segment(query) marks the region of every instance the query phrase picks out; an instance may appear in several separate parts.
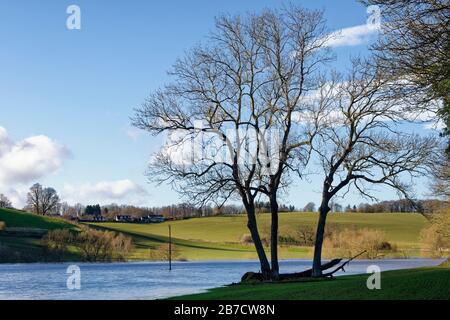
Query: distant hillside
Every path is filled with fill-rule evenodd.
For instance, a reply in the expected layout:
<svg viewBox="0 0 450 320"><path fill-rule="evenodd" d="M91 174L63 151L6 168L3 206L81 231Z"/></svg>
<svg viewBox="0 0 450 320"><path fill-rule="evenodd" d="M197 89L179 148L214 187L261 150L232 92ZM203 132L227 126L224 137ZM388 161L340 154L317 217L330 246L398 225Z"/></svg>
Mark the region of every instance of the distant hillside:
<svg viewBox="0 0 450 320"><path fill-rule="evenodd" d="M0 221L5 222L6 226L6 231L0 231L0 263L8 262L8 263L31 262L37 262L46 261L40 239L46 230L61 229L63 228L76 229L76 226L62 219L51 217L38 215L12 209L0 209ZM69 254L64 260L77 260L77 255Z"/></svg>
<svg viewBox="0 0 450 320"><path fill-rule="evenodd" d="M7 228L28 228L45 229L49 230L67 228L73 229L75 226L62 219L45 216L38 215L30 213L20 211L12 209L6 209L0 208L0 221L5 222Z"/></svg>

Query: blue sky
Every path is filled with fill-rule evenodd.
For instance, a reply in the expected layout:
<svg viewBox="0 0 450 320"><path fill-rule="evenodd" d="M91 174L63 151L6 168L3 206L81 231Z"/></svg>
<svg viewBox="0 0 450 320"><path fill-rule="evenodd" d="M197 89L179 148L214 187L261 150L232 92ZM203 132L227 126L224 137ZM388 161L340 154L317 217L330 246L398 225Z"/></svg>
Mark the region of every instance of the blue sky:
<svg viewBox="0 0 450 320"><path fill-rule="evenodd" d="M26 190L34 181L53 186L69 201L131 203L154 206L179 202L177 195L167 186L155 186L147 183L144 173L147 161L160 144L160 140L138 132L129 125L132 109L140 105L148 94L169 80L166 73L176 58L182 56L184 51L203 39L213 27L215 16L221 13L243 14L282 5L282 1L236 1L180 1L162 1L1 1L0 6L0 127L4 129L0 133L0 158L2 140L7 151L3 152L3 179L0 172L0 191L11 197L17 205L22 204ZM309 8L324 9L329 31L363 25L367 20L366 8L356 1L312 1L292 1ZM309 201L319 202L319 185L298 182L292 188L286 202L302 207ZM365 52L374 35L336 47L335 67L343 68L349 56ZM66 29L67 8L72 3L81 8L81 30ZM359 203L361 198L350 195L342 204ZM379 197L389 199L395 196L391 191L382 191ZM6 158L6 152L15 153Z"/></svg>

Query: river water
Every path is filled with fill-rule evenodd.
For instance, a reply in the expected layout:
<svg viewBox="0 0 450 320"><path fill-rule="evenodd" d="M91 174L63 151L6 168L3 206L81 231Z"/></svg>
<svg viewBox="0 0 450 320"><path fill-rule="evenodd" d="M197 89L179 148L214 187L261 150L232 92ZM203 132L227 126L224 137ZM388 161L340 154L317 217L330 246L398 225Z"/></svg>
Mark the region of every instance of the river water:
<svg viewBox="0 0 450 320"><path fill-rule="evenodd" d="M248 271L259 271L259 265L257 261L204 261L200 262L174 262L170 272L166 262L91 263L78 263L80 289L73 289L78 274L67 273L70 263L0 264L0 299L63 299L74 300L85 299L89 300L106 299L157 299L180 295L203 292L207 289L238 282L243 274ZM368 265L377 265L381 271L439 265L443 260L435 259L386 259L384 260L359 260L353 261L347 266L345 274L357 274L366 273ZM285 260L280 262L280 272L297 272L310 268L311 260ZM69 289L67 283L69 277Z"/></svg>

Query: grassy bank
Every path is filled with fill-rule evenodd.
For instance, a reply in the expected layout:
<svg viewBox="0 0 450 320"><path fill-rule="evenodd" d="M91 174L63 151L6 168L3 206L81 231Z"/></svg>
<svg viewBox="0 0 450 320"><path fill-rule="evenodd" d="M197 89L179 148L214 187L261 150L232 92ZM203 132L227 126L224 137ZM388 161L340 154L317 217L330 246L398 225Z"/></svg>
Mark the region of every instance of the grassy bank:
<svg viewBox="0 0 450 320"><path fill-rule="evenodd" d="M70 223L63 219L45 216L37 215L16 210L0 208L0 221L4 222L6 226L6 230L0 232L0 262L38 262L45 261L43 250L40 241L41 237L49 230L62 229L76 229L75 225ZM74 253L69 253L63 259L73 261L79 259L78 255Z"/></svg>
<svg viewBox="0 0 450 320"><path fill-rule="evenodd" d="M68 228L74 228L75 226L65 220L58 218L46 216L38 215L16 210L10 209L6 209L0 208L0 221L5 222L7 228L26 228L41 229L50 230Z"/></svg>
<svg viewBox="0 0 450 320"><path fill-rule="evenodd" d="M246 227L246 217L242 215L235 216L196 218L171 222L173 239L179 257L190 260L237 259L257 259L253 245L243 244L241 240L242 236L249 233ZM343 213L339 214L330 214L329 222L343 227L352 227L376 229L383 231L388 241L397 246L398 250L395 257L412 257L420 255L419 232L427 224L426 219L417 214L391 213L364 214L359 213ZM100 228L122 232L133 237L136 248L130 258L135 259L148 259L150 252L168 241L167 235L169 222L157 224L103 223L94 223L89 225ZM314 228L317 222L317 213L282 213L280 217L280 233L307 225ZM288 246L281 246L279 254L281 259L300 258L312 258L312 247ZM268 231L270 223L270 214L259 214L258 218L259 228L263 234Z"/></svg>
<svg viewBox="0 0 450 320"><path fill-rule="evenodd" d="M381 290L369 290L366 286L368 275L359 275L338 277L332 280L324 280L313 282L270 284L236 285L214 289L202 294L176 297L172 299L193 300L263 300L268 299L291 300L372 300L396 299L401 300L444 299L450 299L450 264L438 267L410 269L405 270L387 271L381 273Z"/></svg>

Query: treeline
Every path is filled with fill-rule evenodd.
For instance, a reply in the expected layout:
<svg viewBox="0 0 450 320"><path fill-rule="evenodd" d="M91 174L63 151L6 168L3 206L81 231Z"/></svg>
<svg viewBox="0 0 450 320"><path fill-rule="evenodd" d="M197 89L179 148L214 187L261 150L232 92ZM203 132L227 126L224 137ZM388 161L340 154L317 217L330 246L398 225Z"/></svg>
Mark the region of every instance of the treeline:
<svg viewBox="0 0 450 320"><path fill-rule="evenodd" d="M156 207L141 207L130 205L126 205L110 204L101 206L97 204L85 206L81 204L77 204L72 206L64 202L61 206L61 215L82 218L80 217L99 216L111 219L119 215L128 215L134 217L142 217L150 215L159 215L163 216L167 219L182 219L196 217L202 217L222 215L229 215L242 214L244 209L240 206L232 204L220 206L204 206L200 208L188 203L183 203L165 206ZM270 211L269 202L256 202L257 213L267 212ZM290 212L295 211L295 207L291 205L279 204L280 212Z"/></svg>
<svg viewBox="0 0 450 320"><path fill-rule="evenodd" d="M142 207L131 205L123 205L115 204L101 205L97 204L85 205L78 203L74 205L70 205L66 202L61 201L55 189L48 187L44 187L39 184L35 184L31 187L27 197L27 204L24 210L45 215L59 215L71 218L78 218L100 216L108 219L112 219L119 215L127 215L138 218L153 215L160 215L167 219L182 219L194 217L201 217L223 215L232 215L245 213L242 205L230 204L219 206L208 206L198 207L188 203L183 203L156 207ZM330 207L332 212L388 213L396 212L421 212L426 213L441 209L445 206L447 202L434 199L419 200L413 203L405 199L399 200L390 200L373 203L363 203L344 206L336 202L331 202ZM309 202L303 209L297 209L294 205L279 204L279 212L292 212L296 211L309 212L315 212L320 209L312 202ZM270 212L270 202L258 201L255 205L257 213ZM11 203L5 195L0 194L0 207L11 207Z"/></svg>
<svg viewBox="0 0 450 320"><path fill-rule="evenodd" d="M401 199L399 200L388 200L375 203L361 203L358 205L353 205L349 204L345 207L337 202L330 203L331 212L339 213L340 212L348 212L371 213L383 213L406 212L418 212L429 213L443 208L449 202L433 199L429 199L412 202L409 200ZM312 202L310 202L300 211L305 212L315 212L320 209Z"/></svg>
<svg viewBox="0 0 450 320"><path fill-rule="evenodd" d="M363 203L356 208L357 212L368 213L380 213L384 212L388 213L399 212L431 212L444 207L447 202L439 200L432 199L424 200L417 201L413 203L410 201L403 199L399 200L395 200L383 201L373 204ZM353 207L350 211L354 211ZM348 211L348 206L345 211Z"/></svg>
<svg viewBox="0 0 450 320"><path fill-rule="evenodd" d="M131 205L108 204L108 205L93 204L85 205L79 203L71 205L61 199L55 189L50 187L45 187L37 183L29 189L27 196L27 204L23 209L26 211L44 215L58 215L73 219L91 219L94 217L103 217L107 219L113 219L119 215L127 215L137 218L153 215L160 215L167 219L182 219L194 217L201 217L221 215L228 215L241 214L245 211L242 205L228 204L220 206L215 206L207 205L202 207L198 207L188 203L183 203L156 207L143 207ZM270 212L270 203L261 201L255 203L256 213ZM296 210L295 206L279 203L279 212L291 212ZM0 200L0 205L4 207L12 206L7 196L1 195Z"/></svg>

